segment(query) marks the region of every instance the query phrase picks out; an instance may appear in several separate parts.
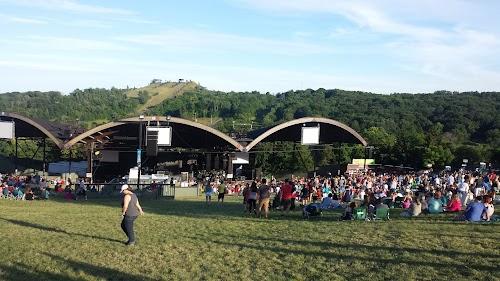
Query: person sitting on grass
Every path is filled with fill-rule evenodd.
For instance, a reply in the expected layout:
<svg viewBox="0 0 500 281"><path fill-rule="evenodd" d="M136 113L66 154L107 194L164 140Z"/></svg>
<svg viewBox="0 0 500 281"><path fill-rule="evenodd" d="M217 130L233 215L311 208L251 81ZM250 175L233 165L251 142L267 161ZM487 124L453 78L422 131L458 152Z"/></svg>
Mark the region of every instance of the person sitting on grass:
<svg viewBox="0 0 500 281"><path fill-rule="evenodd" d="M446 212L457 212L461 211L462 207L461 201L458 194L454 194L451 199L446 208Z"/></svg>
<svg viewBox="0 0 500 281"><path fill-rule="evenodd" d="M412 201L412 196L408 193L407 193L404 198L402 204L403 209L409 209L411 205Z"/></svg>
<svg viewBox="0 0 500 281"><path fill-rule="evenodd" d="M341 220L353 220L353 213L356 206L355 202L351 202L346 208L342 217L341 216Z"/></svg>
<svg viewBox="0 0 500 281"><path fill-rule="evenodd" d="M15 199L18 200L23 200L25 199L24 195L25 195L21 189L21 188L17 186L17 188L16 186L12 193Z"/></svg>
<svg viewBox="0 0 500 281"><path fill-rule="evenodd" d="M312 199L314 200L309 204L303 207L303 216L304 218L308 218L311 216L317 216L321 215L322 212L320 203L317 202L317 197L316 199Z"/></svg>
<svg viewBox="0 0 500 281"><path fill-rule="evenodd" d="M327 197L325 197L321 203L321 209L327 210L330 209L335 209L340 207L340 203L336 200L333 200L333 194L331 193L329 193Z"/></svg>
<svg viewBox="0 0 500 281"><path fill-rule="evenodd" d="M421 198L418 198L414 200L413 199L410 208L401 213L401 216L406 217L414 217L419 216L422 212L422 205Z"/></svg>
<svg viewBox="0 0 500 281"><path fill-rule="evenodd" d="M41 192L41 195L40 199L47 200L49 199L50 194L48 189L47 188L43 188Z"/></svg>
<svg viewBox="0 0 500 281"><path fill-rule="evenodd" d="M12 198L11 197L10 191L9 191L7 183L6 185L5 183L3 187L2 194L3 198L8 199Z"/></svg>
<svg viewBox="0 0 500 281"><path fill-rule="evenodd" d="M35 196L31 188L28 188L26 189L25 200L30 200L30 201L35 199Z"/></svg>
<svg viewBox="0 0 500 281"><path fill-rule="evenodd" d="M482 197L476 197L474 201L469 203L463 215L456 217L455 220L464 220L472 222L480 222L482 219L483 215L485 211L485 206L483 202L481 202Z"/></svg>
<svg viewBox="0 0 500 281"><path fill-rule="evenodd" d="M486 221L491 221L494 213L494 206L492 203L492 199L491 197L486 195L485 197L484 195L483 201L485 208L484 214L483 215L483 219Z"/></svg>
<svg viewBox="0 0 500 281"><path fill-rule="evenodd" d="M434 194L434 196L429 199L428 204L428 213L433 214L441 213L443 212L443 208L441 198L441 193L440 191L436 191Z"/></svg>
<svg viewBox="0 0 500 281"><path fill-rule="evenodd" d="M69 186L66 186L65 190L64 188L64 198L67 200L74 200L75 198L70 187Z"/></svg>
<svg viewBox="0 0 500 281"><path fill-rule="evenodd" d="M396 192L392 192L390 198L390 200L388 200L388 205L391 209L392 208L396 207L396 199L398 196Z"/></svg>

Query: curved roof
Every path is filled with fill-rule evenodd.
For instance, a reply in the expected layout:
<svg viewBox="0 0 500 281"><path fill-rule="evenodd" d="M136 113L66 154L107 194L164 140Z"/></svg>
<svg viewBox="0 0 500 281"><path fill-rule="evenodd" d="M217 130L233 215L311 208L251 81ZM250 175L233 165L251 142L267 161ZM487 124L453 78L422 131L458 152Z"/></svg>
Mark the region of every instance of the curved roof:
<svg viewBox="0 0 500 281"><path fill-rule="evenodd" d="M171 116L169 120L163 116L147 116L141 122L167 122L167 121L174 124L178 124L202 130L228 143L233 146L238 150L242 150L243 149L242 145L235 140L229 136L225 134L220 131L205 125L188 120ZM138 117L133 117L120 120L116 122L111 122L97 127L83 133L79 135L67 142L64 146L69 147L95 134L104 130L123 125L132 123L136 123L141 121Z"/></svg>
<svg viewBox="0 0 500 281"><path fill-rule="evenodd" d="M257 144L267 139L271 139L273 136L286 131L293 126L300 126L306 123L312 123L325 124L330 127L333 127L329 130L320 130L320 140L325 138L332 139L336 139L345 142L359 143L366 147L367 143L354 129L338 121L331 119L320 117L305 117L283 123L270 128L261 133L250 143L246 146L245 150L248 151L252 149ZM286 132L286 138L276 138L276 140L292 140L296 139L300 139L300 130L296 130L293 132Z"/></svg>
<svg viewBox="0 0 500 281"><path fill-rule="evenodd" d="M1 112L0 119L5 119L18 120L22 122L16 123L16 128L15 132L17 137L47 137L53 141L59 148L63 148L63 141L66 137L69 126L65 125L57 124L44 121L27 117L14 113ZM35 128L36 130L31 129ZM8 118L1 118L6 117Z"/></svg>
<svg viewBox="0 0 500 281"><path fill-rule="evenodd" d="M111 128L125 124L124 122L111 122L96 127L82 133L73 138L64 144L64 148L68 148L88 137L91 137L92 135L107 129Z"/></svg>

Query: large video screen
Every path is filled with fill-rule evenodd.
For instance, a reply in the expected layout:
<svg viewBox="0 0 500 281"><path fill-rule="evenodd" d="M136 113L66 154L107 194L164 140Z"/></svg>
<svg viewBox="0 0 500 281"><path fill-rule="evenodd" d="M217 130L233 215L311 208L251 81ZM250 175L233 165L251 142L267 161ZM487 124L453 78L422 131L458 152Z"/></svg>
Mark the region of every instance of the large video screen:
<svg viewBox="0 0 500 281"><path fill-rule="evenodd" d="M160 146L171 146L172 134L172 127L156 127L151 126L147 127L148 132L149 131L156 131L157 133L157 145Z"/></svg>
<svg viewBox="0 0 500 281"><path fill-rule="evenodd" d="M0 139L13 139L15 136L15 126L14 122L8 121L0 121Z"/></svg>
<svg viewBox="0 0 500 281"><path fill-rule="evenodd" d="M302 133L301 144L306 145L314 145L319 144L320 131L320 127L302 127Z"/></svg>

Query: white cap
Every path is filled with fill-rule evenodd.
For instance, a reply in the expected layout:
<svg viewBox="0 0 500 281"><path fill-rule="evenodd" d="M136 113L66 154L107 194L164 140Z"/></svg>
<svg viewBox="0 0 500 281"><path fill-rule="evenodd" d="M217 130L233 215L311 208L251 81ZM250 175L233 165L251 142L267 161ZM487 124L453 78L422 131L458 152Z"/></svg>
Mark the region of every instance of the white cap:
<svg viewBox="0 0 500 281"><path fill-rule="evenodd" d="M121 187L120 193L123 193L123 191L128 189L130 187L126 184L123 184Z"/></svg>

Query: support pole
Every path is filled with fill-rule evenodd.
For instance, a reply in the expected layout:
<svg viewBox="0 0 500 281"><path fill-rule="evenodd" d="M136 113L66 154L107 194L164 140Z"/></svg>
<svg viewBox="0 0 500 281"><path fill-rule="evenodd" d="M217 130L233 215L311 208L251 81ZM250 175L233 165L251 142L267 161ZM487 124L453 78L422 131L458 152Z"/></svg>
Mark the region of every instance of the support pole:
<svg viewBox="0 0 500 281"><path fill-rule="evenodd" d="M68 171L67 182L69 178L70 179L71 170L72 158L72 151L70 148L69 155L69 160Z"/></svg>
<svg viewBox="0 0 500 281"><path fill-rule="evenodd" d="M142 121L143 120L139 121L139 133L138 131L139 137L138 135L139 139L137 154L138 152L137 159L137 171L138 169L137 176L137 190L140 190L140 181L142 161L142 132Z"/></svg>
<svg viewBox="0 0 500 281"><path fill-rule="evenodd" d="M364 162L363 169L365 172L366 168L366 164L367 152L367 148L365 145L364 150Z"/></svg>
<svg viewBox="0 0 500 281"><path fill-rule="evenodd" d="M46 169L46 138L43 138L43 162L42 166L43 164L42 171L43 169L43 174L45 177Z"/></svg>
<svg viewBox="0 0 500 281"><path fill-rule="evenodd" d="M93 184L93 162L94 148L94 144L96 144L92 141L90 146L91 146L90 152L90 156L89 159L90 157L89 169L90 167L89 171L91 175L90 179L90 183Z"/></svg>
<svg viewBox="0 0 500 281"><path fill-rule="evenodd" d="M19 138L15 137L15 173L17 173L18 165L18 139Z"/></svg>

